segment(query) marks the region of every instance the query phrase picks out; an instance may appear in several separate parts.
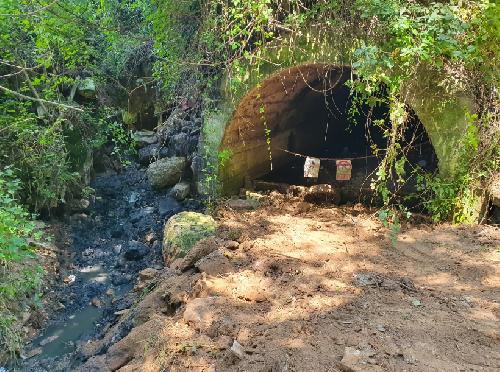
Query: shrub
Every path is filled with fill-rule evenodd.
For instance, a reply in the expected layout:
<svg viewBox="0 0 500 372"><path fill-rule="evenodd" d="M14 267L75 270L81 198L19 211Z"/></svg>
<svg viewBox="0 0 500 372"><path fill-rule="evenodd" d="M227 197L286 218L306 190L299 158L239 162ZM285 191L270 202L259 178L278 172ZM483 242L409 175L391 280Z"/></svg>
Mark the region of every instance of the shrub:
<svg viewBox="0 0 500 372"><path fill-rule="evenodd" d="M16 178L12 168L8 167L0 171L0 362L18 351L22 344L22 339L19 329L15 326L19 315L22 311L27 299L33 296L38 296L36 291L39 287L42 271L40 267L35 263L34 254L28 243L27 238L39 239L41 237L36 228L31 216L18 202L17 195L21 187L20 179Z"/></svg>

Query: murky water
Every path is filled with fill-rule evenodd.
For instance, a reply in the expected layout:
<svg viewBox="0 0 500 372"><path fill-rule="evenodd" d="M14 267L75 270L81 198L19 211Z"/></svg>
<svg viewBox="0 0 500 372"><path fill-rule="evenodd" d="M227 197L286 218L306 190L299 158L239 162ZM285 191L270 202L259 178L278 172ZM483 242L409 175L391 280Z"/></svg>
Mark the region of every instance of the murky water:
<svg viewBox="0 0 500 372"><path fill-rule="evenodd" d="M144 176L144 169L132 166L120 173L100 176L93 181L92 186L96 191L96 197L87 212L73 215L67 223L70 239L68 252L71 256L71 263L65 269L65 279L71 278L75 280L71 284L61 279L61 283L54 288L62 305L61 310L54 314L49 314L50 322L37 338L28 343L23 351L23 355L38 354L28 359L13 361L15 365L8 371L72 371L85 360L80 348L88 341L102 337L104 330L116 323L118 316L114 313L131 307L135 298L132 290L139 271L147 267L162 267L161 242L164 221L170 216L183 210L195 209L199 204L192 202L179 203L170 197L167 190L160 192L152 189ZM123 337L127 331L119 331L119 337Z"/></svg>
<svg viewBox="0 0 500 372"><path fill-rule="evenodd" d="M95 322L99 319L102 314L102 310L92 306L83 309L70 317L70 319L62 324L55 324L47 328L43 335L42 335L34 341L34 344L39 344L44 341L53 337L58 337L54 341L50 342L42 347L42 354L38 357L49 358L56 357L74 351L76 346L75 342L81 338L89 329L93 328Z"/></svg>
<svg viewBox="0 0 500 372"><path fill-rule="evenodd" d="M38 338L34 340L33 345L39 345L42 349L42 354L38 357L51 358L66 354L74 351L77 341L81 339L89 330L97 326L96 322L102 317L103 310L90 304L74 314L69 316L69 319L61 323L58 322L48 327ZM101 266L89 266L80 270L78 279L88 283L107 283L109 280L109 276ZM47 341L51 342L45 343Z"/></svg>

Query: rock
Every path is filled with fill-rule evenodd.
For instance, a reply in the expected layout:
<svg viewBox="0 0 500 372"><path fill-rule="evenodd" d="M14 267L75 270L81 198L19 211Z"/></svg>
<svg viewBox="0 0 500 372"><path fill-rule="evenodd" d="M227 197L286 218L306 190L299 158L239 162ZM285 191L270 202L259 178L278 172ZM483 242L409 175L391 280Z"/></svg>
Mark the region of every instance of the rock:
<svg viewBox="0 0 500 372"><path fill-rule="evenodd" d="M192 300L187 303L183 316L185 322L192 325L196 330L205 331L213 324L216 319L213 308L212 307L214 303L215 299L214 297L210 297L206 298L197 298Z"/></svg>
<svg viewBox="0 0 500 372"><path fill-rule="evenodd" d="M225 241L223 244L223 247L230 250L234 250L238 249L240 245L241 244L236 241L230 240L229 241Z"/></svg>
<svg viewBox="0 0 500 372"><path fill-rule="evenodd" d="M130 215L130 221L134 224L136 224L143 221L147 218L151 216L155 211L155 207L146 207L139 209Z"/></svg>
<svg viewBox="0 0 500 372"><path fill-rule="evenodd" d="M167 222L164 229L164 235L162 251L165 263L168 265L177 258L185 257L194 245L203 238L214 235L216 230L217 225L214 219L210 216L195 212L181 212L171 217Z"/></svg>
<svg viewBox="0 0 500 372"><path fill-rule="evenodd" d="M204 165L204 162L202 157L198 155L194 155L191 162L191 169L195 179L195 181L197 181L201 178Z"/></svg>
<svg viewBox="0 0 500 372"><path fill-rule="evenodd" d="M160 216L164 217L169 214L176 213L180 210L180 204L173 198L169 196L165 198L160 200L158 204L158 209Z"/></svg>
<svg viewBox="0 0 500 372"><path fill-rule="evenodd" d="M94 98L96 95L96 86L94 80L90 78L85 78L79 82L77 90L78 94L83 97L89 99Z"/></svg>
<svg viewBox="0 0 500 372"><path fill-rule="evenodd" d="M92 357L85 362L85 364L75 369L72 370L75 372L108 372L113 371L108 367L108 363L106 355L98 355Z"/></svg>
<svg viewBox="0 0 500 372"><path fill-rule="evenodd" d="M189 135L185 133L180 133L176 134L171 137L169 145L173 150L175 154L186 156L189 152L190 143L189 139Z"/></svg>
<svg viewBox="0 0 500 372"><path fill-rule="evenodd" d="M296 212L300 214L301 213L305 213L311 210L312 206L312 204L307 202L298 202L296 206Z"/></svg>
<svg viewBox="0 0 500 372"><path fill-rule="evenodd" d="M74 275L70 275L63 279L64 283L65 283L69 285L73 284L76 280L76 276Z"/></svg>
<svg viewBox="0 0 500 372"><path fill-rule="evenodd" d="M155 278L158 273L158 272L156 269L152 268L146 268L139 272L139 280L145 282L145 281L149 281Z"/></svg>
<svg viewBox="0 0 500 372"><path fill-rule="evenodd" d="M257 201L249 199L232 199L227 202L227 206L232 209L239 210L251 210L257 208L259 204Z"/></svg>
<svg viewBox="0 0 500 372"><path fill-rule="evenodd" d="M288 190L289 186L289 185L285 183L267 182L268 181L255 180L254 182L253 180L253 185L256 191L277 191L281 193L286 194Z"/></svg>
<svg viewBox="0 0 500 372"><path fill-rule="evenodd" d="M235 271L234 268L229 260L223 253L218 250L211 253L198 261L195 265L200 271L212 276L215 276Z"/></svg>
<svg viewBox="0 0 500 372"><path fill-rule="evenodd" d="M122 245L121 244L117 244L113 246L113 252L116 254L120 254L122 249Z"/></svg>
<svg viewBox="0 0 500 372"><path fill-rule="evenodd" d="M242 346L238 342L237 340L234 340L230 350L234 354L239 358L241 359L245 356L245 352Z"/></svg>
<svg viewBox="0 0 500 372"><path fill-rule="evenodd" d="M139 193L134 191L134 192L131 193L128 199L128 202L131 204L133 204L139 200Z"/></svg>
<svg viewBox="0 0 500 372"><path fill-rule="evenodd" d="M170 194L172 196L177 200L180 201L184 200L189 194L190 192L190 184L187 182L180 182L177 184L171 189Z"/></svg>
<svg viewBox="0 0 500 372"><path fill-rule="evenodd" d="M84 256L92 256L94 253L94 249L90 248L88 248L86 249L82 252L83 257Z"/></svg>
<svg viewBox="0 0 500 372"><path fill-rule="evenodd" d="M115 315L119 316L127 314L130 312L130 309L124 309L122 310L121 310L114 312L114 316Z"/></svg>
<svg viewBox="0 0 500 372"><path fill-rule="evenodd" d="M305 202L316 203L324 203L326 202L336 204L340 204L340 195L331 185L327 184L320 184L318 185L314 185L308 188L303 197Z"/></svg>
<svg viewBox="0 0 500 372"><path fill-rule="evenodd" d="M136 292L141 292L147 288L148 287L148 283L146 282L142 282L140 281L134 286L133 291Z"/></svg>
<svg viewBox="0 0 500 372"><path fill-rule="evenodd" d="M157 143L158 142L158 138L155 133L155 132L147 130L143 130L141 131L137 131L132 134L132 138L133 138L135 142L137 142L140 147Z"/></svg>
<svg viewBox="0 0 500 372"><path fill-rule="evenodd" d="M131 241L128 246L124 254L124 258L129 261L137 261L141 259L148 254L149 250L147 246L142 243L135 241Z"/></svg>
<svg viewBox="0 0 500 372"><path fill-rule="evenodd" d="M219 349L220 350L224 350L228 349L232 346L233 340L230 336L224 335L222 335L217 339L216 344Z"/></svg>
<svg viewBox="0 0 500 372"><path fill-rule="evenodd" d="M48 337L40 341L39 345L42 346L44 346L54 341L60 337L58 335L54 335L49 337Z"/></svg>
<svg viewBox="0 0 500 372"><path fill-rule="evenodd" d="M347 372L360 372L365 371L378 372L383 370L380 366L369 364L369 359L376 354L370 349L365 350L361 350L351 347L346 347L341 362L338 364L342 371Z"/></svg>
<svg viewBox="0 0 500 372"><path fill-rule="evenodd" d="M213 237L204 238L197 242L186 255L185 257L176 259L172 262L171 267L172 268L184 271L194 266L196 262L207 256L211 253L217 250L220 244L219 240Z"/></svg>
<svg viewBox="0 0 500 372"><path fill-rule="evenodd" d="M91 302L92 306L99 308L101 308L103 306L103 302L99 299L95 297L93 298L92 298Z"/></svg>
<svg viewBox="0 0 500 372"><path fill-rule="evenodd" d="M259 193L253 192L246 190L245 193L246 200L249 200L254 202L256 206L258 206L262 204L265 201L266 197L266 196Z"/></svg>
<svg viewBox="0 0 500 372"><path fill-rule="evenodd" d="M145 242L151 244L157 240L157 237L155 233L154 232L150 232L144 237Z"/></svg>
<svg viewBox="0 0 500 372"><path fill-rule="evenodd" d="M158 189L174 185L178 182L186 166L186 157L171 157L158 160L150 164L146 172L147 176L152 187Z"/></svg>
<svg viewBox="0 0 500 372"><path fill-rule="evenodd" d="M355 281L357 285L362 286L376 286L383 282L382 281L382 280L378 275L369 273L355 273L353 276Z"/></svg>
<svg viewBox="0 0 500 372"><path fill-rule="evenodd" d="M72 213L77 213L86 211L89 207L91 202L87 199L83 198L81 199L71 199L67 204L67 209Z"/></svg>
<svg viewBox="0 0 500 372"><path fill-rule="evenodd" d="M36 356L42 354L43 351L41 347L37 347L29 351L25 354L21 355L22 359L28 359ZM0 366L0 372L2 371L2 368ZM7 370L3 370L6 372L7 372Z"/></svg>
<svg viewBox="0 0 500 372"><path fill-rule="evenodd" d="M138 159L141 164L146 165L157 159L165 158L168 154L168 149L157 144L151 144L139 149L138 154Z"/></svg>

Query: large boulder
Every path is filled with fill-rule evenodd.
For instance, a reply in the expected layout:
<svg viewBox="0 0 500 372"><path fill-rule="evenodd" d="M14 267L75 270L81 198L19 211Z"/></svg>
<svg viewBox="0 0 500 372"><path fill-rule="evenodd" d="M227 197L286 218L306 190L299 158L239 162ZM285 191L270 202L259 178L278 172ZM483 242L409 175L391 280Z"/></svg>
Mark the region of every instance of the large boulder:
<svg viewBox="0 0 500 372"><path fill-rule="evenodd" d="M150 164L147 170L147 176L149 181L153 188L160 189L166 187L175 185L179 180L186 166L187 162L185 157L171 157L158 160Z"/></svg>
<svg viewBox="0 0 500 372"><path fill-rule="evenodd" d="M178 258L185 257L194 245L201 239L214 235L217 227L215 220L210 216L195 212L189 212L185 211L172 216L167 222L164 229L163 247L162 250L165 263L168 265Z"/></svg>
<svg viewBox="0 0 500 372"><path fill-rule="evenodd" d="M90 99L95 98L96 96L96 86L94 80L90 78L85 78L79 82L77 90L79 95L85 98Z"/></svg>

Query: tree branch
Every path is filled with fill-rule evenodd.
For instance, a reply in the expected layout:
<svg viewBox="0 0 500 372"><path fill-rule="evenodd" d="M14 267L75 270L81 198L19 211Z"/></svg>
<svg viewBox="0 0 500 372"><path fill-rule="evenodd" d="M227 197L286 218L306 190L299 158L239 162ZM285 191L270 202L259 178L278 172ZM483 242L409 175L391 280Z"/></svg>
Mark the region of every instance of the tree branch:
<svg viewBox="0 0 500 372"><path fill-rule="evenodd" d="M29 74L27 73L25 69L22 69L23 73L32 92L40 104L43 110L46 114L49 114L49 112L46 107L42 100L37 91L31 82Z"/></svg>
<svg viewBox="0 0 500 372"><path fill-rule="evenodd" d="M11 94L19 98L20 98L37 102L42 103L44 103L69 109L76 110L74 111L84 112L84 110L78 107L63 104L58 102L50 101L40 98L30 97L12 90L1 85L0 86L0 90L2 90L7 93Z"/></svg>

